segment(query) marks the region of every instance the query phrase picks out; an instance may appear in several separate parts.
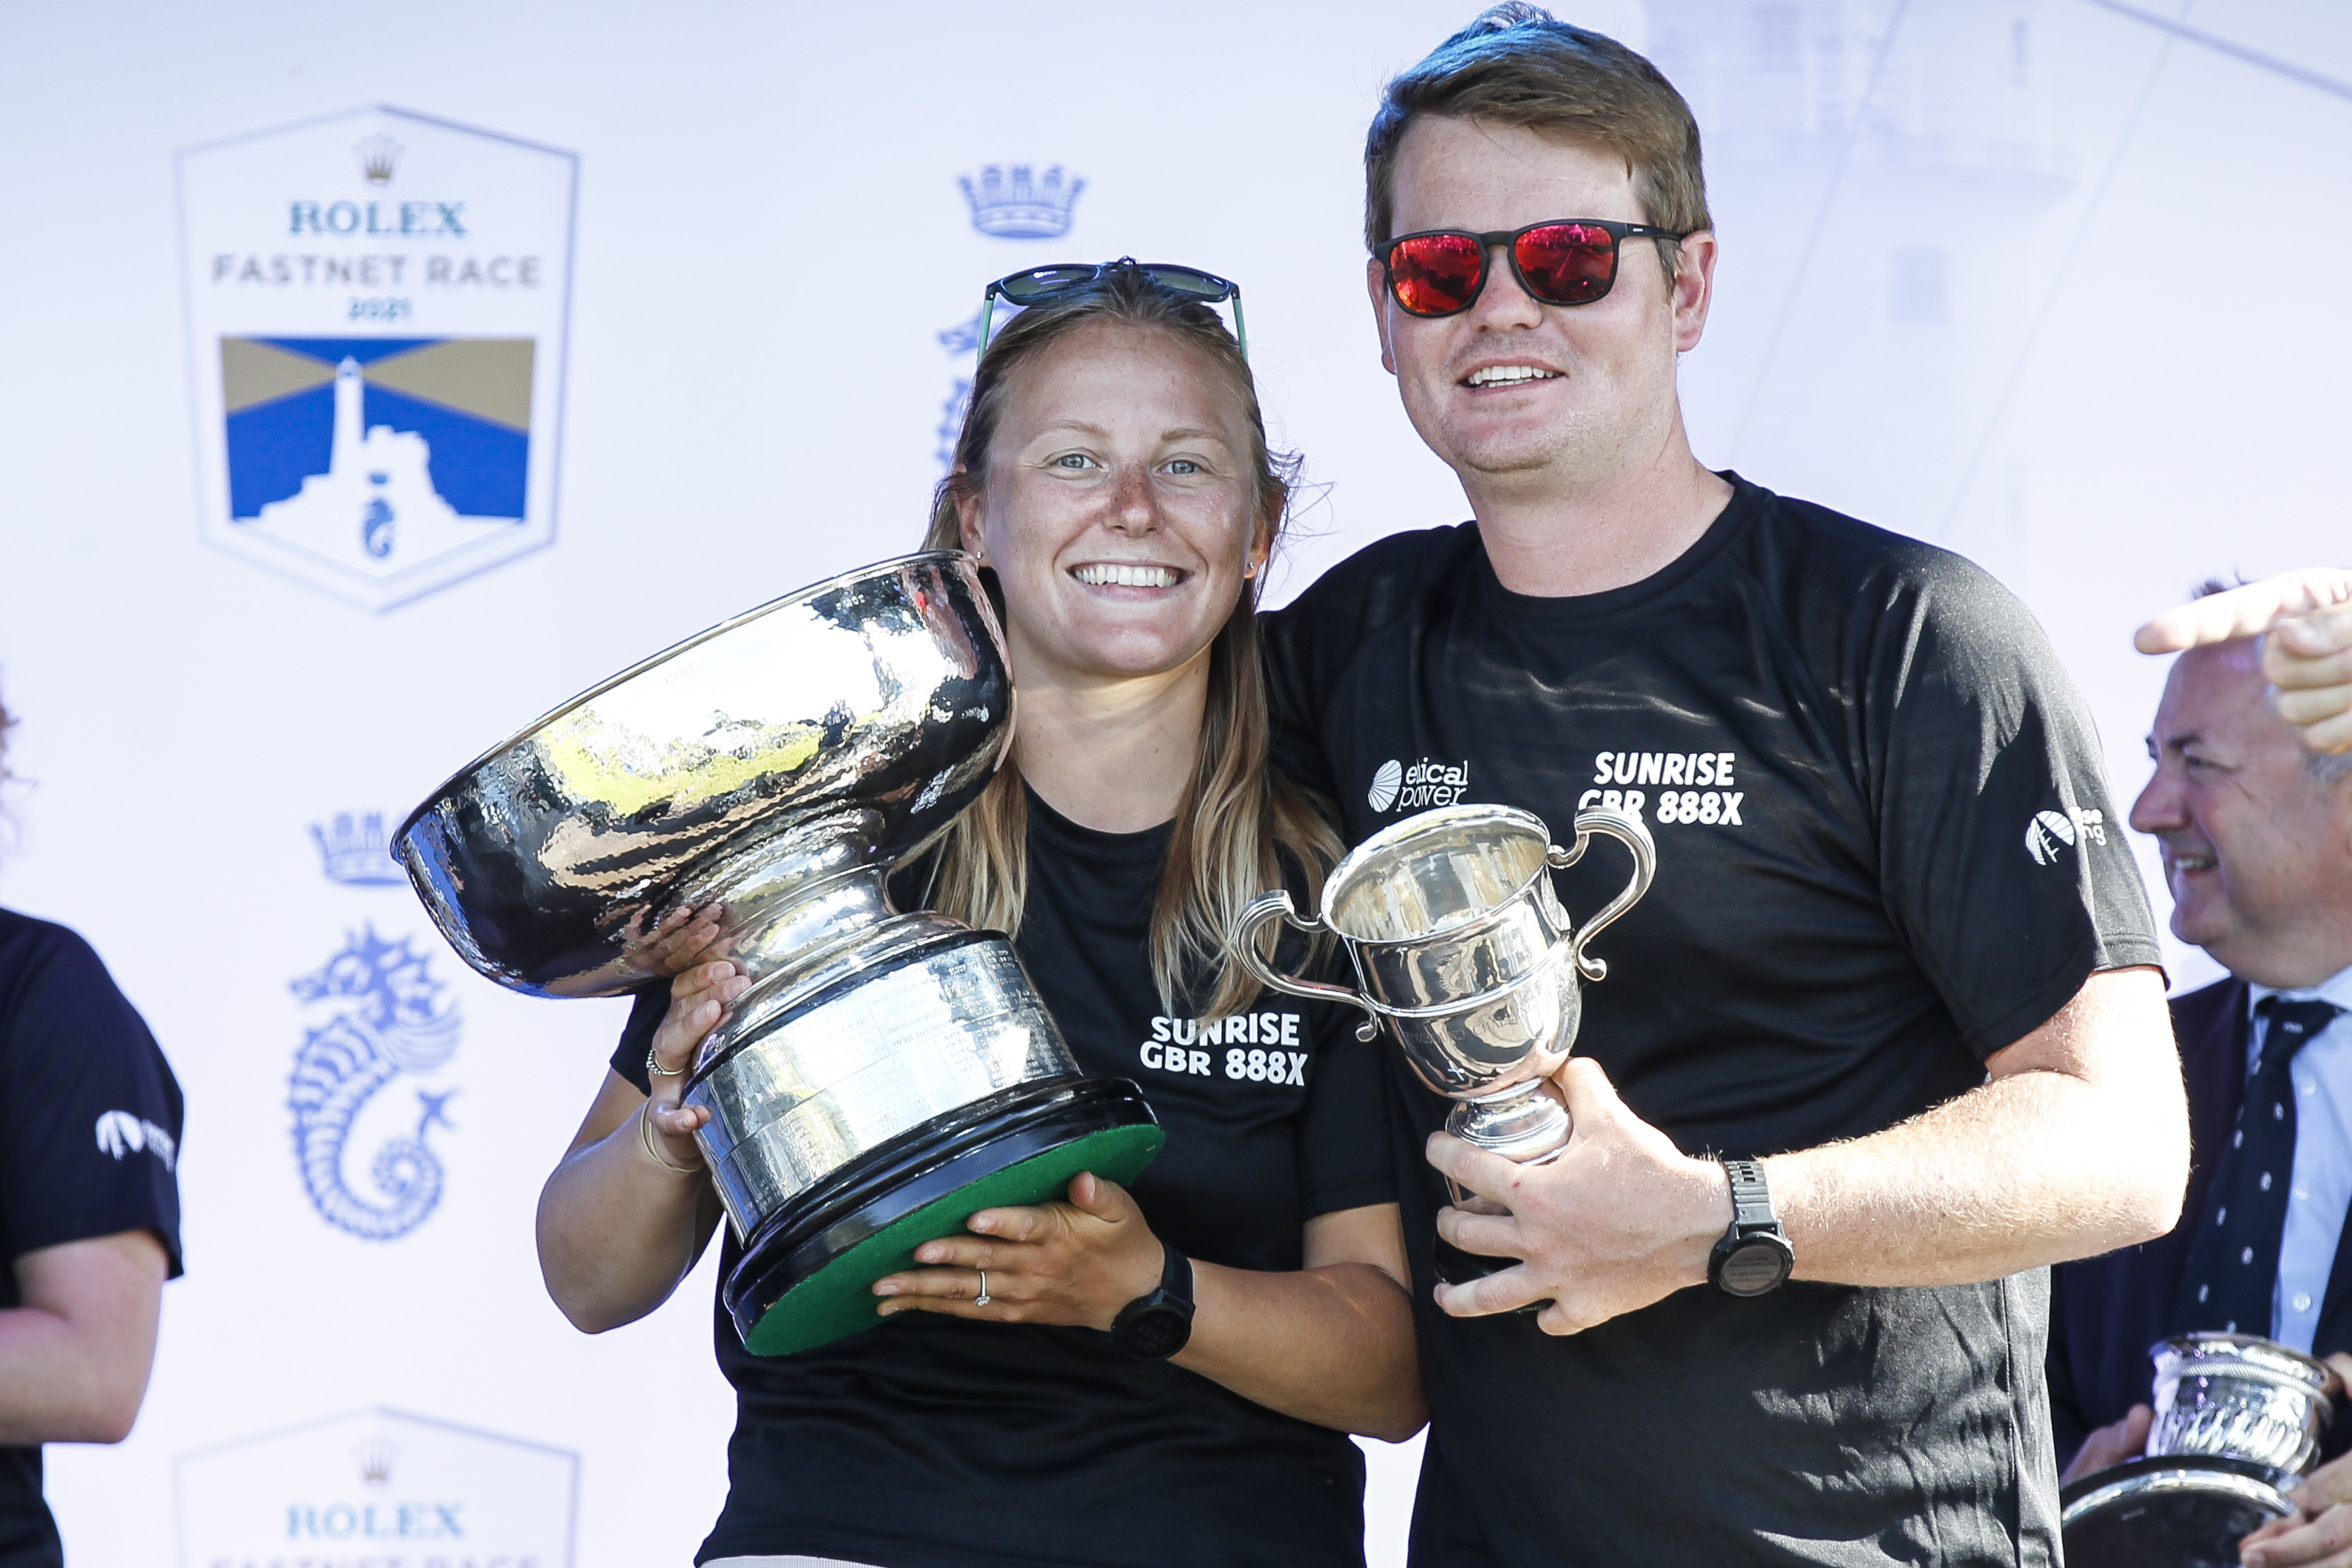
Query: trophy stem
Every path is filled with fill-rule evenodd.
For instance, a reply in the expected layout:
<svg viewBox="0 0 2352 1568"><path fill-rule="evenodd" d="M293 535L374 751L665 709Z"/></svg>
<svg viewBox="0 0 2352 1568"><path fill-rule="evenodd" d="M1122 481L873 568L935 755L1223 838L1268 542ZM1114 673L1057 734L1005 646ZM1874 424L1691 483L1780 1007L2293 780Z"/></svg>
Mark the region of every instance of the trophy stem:
<svg viewBox="0 0 2352 1568"><path fill-rule="evenodd" d="M1446 1131L1476 1146L1524 1164L1541 1165L1558 1157L1564 1150L1573 1125L1564 1106L1542 1092L1539 1080L1530 1080L1493 1094L1457 1101L1447 1119ZM1518 1264L1521 1259L1470 1254L1438 1238L1433 1242L1436 1275L1448 1283L1463 1284ZM1448 1177L1447 1187L1456 1207L1465 1205L1472 1196ZM1517 1312L1533 1312L1549 1304L1548 1299L1514 1309Z"/></svg>
<svg viewBox="0 0 2352 1568"><path fill-rule="evenodd" d="M738 851L731 876L700 894L697 901L716 903L725 911L720 940L726 952L756 982L807 967L815 954L852 941L896 915L887 894L887 864L875 853L871 841L878 830L878 816L868 810L829 813L797 823L750 852Z"/></svg>
<svg viewBox="0 0 2352 1568"><path fill-rule="evenodd" d="M1445 1130L1475 1146L1521 1163L1538 1163L1557 1155L1569 1140L1572 1125L1565 1107L1540 1090L1540 1080L1530 1080L1493 1093L1457 1101L1446 1122Z"/></svg>

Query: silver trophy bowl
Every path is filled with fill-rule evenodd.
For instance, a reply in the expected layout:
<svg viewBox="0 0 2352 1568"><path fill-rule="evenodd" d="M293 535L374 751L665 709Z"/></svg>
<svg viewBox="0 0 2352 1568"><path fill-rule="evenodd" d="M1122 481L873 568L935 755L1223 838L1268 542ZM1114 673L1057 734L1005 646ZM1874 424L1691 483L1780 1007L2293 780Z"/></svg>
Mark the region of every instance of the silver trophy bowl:
<svg viewBox="0 0 2352 1568"><path fill-rule="evenodd" d="M2331 1375L2325 1364L2267 1339L2235 1333L2195 1333L2168 1340L2152 1348L2154 1415L2145 1452L2147 1456L2214 1455L2242 1459L2291 1472L2303 1472L2312 1464L2331 1414Z"/></svg>
<svg viewBox="0 0 2352 1568"><path fill-rule="evenodd" d="M1573 845L1562 850L1537 815L1502 805L1439 808L1400 821L1362 842L1333 869L1316 915L1302 919L1286 891L1267 892L1247 905L1230 936L1233 947L1260 983L1290 995L1344 1003L1368 1014L1358 1034L1369 1041L1384 1027L1423 1083L1454 1101L1445 1129L1473 1145L1526 1163L1551 1158L1568 1143L1568 1112L1540 1087L1571 1053L1580 1022L1582 980L1604 978L1606 963L1586 951L1589 942L1644 895L1655 873L1654 843L1640 819L1609 809L1579 813ZM1615 838L1633 852L1633 874L1625 888L1578 931L1553 890L1551 872L1579 863L1595 833ZM1349 955L1359 984L1352 988L1304 980L1274 968L1259 947L1264 929L1277 919L1309 936L1335 936ZM1463 1254L1440 1247L1441 1271L1460 1275L1487 1271Z"/></svg>
<svg viewBox="0 0 2352 1568"><path fill-rule="evenodd" d="M470 967L509 988L551 998L614 996L658 977L642 958L649 936L673 910L715 904L723 912L719 950L744 968L751 985L698 1051L682 1100L713 1113L697 1136L742 1253L721 1292L750 1349L768 1354L805 1348L876 1322L869 1284L982 1207L1050 1198L1081 1168L1124 1183L1156 1152L1162 1134L1132 1082L1084 1079L1003 936L892 906L885 885L892 862L948 822L982 789L1011 742L1013 695L996 622L968 557L940 551L881 562L764 604L624 672L529 726L456 774L407 819L394 844L436 924Z"/></svg>

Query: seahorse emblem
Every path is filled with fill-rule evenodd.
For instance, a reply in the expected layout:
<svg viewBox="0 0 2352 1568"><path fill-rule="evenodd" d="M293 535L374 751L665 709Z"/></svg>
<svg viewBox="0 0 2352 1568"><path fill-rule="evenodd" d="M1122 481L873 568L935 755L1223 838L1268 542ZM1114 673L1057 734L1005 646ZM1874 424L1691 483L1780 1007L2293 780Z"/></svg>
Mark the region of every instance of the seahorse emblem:
<svg viewBox="0 0 2352 1568"><path fill-rule="evenodd" d="M443 1108L453 1092L416 1091L421 1111L414 1134L387 1139L369 1160L369 1180L379 1197L358 1191L345 1171L346 1145L360 1109L402 1072L425 1072L446 1062L458 1045L458 1014L428 972L426 956L412 949L408 937L386 943L370 926L348 936L344 947L317 971L291 981L290 991L305 1003L348 1002L322 1025L307 1030L289 1080L289 1100L298 1166L314 1207L327 1221L369 1240L394 1240L416 1228L436 1207L443 1190L444 1167L425 1139L432 1126L453 1127Z"/></svg>

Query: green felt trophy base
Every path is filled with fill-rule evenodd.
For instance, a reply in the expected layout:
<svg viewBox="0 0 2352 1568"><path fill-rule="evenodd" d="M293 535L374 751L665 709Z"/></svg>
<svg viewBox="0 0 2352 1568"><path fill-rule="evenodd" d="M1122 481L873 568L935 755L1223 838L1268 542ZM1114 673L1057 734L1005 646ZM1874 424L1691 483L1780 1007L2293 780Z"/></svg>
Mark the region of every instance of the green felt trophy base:
<svg viewBox="0 0 2352 1568"><path fill-rule="evenodd" d="M1127 1081L1060 1078L1017 1085L895 1138L833 1174L769 1218L750 1240L721 1293L748 1349L760 1355L783 1355L813 1348L879 1324L873 1282L913 1265L912 1251L926 1241L961 1231L971 1214L992 1207L1036 1205L1062 1198L1071 1179L1084 1170L1125 1186L1158 1154L1165 1136L1135 1085Z"/></svg>

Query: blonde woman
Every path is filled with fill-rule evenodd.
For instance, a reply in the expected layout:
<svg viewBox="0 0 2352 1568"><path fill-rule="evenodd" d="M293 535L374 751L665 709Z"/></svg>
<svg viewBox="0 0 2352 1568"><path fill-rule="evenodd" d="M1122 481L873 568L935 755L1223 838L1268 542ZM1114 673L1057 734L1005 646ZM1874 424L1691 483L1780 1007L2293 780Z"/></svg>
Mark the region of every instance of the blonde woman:
<svg viewBox="0 0 2352 1568"><path fill-rule="evenodd" d="M1240 347L1204 302L1232 287L1192 269L1116 264L1020 274L990 291L1029 306L983 350L952 476L941 486L928 545L971 551L1000 602L1020 702L1013 753L984 796L900 879L899 898L1008 933L1086 1071L1138 1080L1169 1133L1166 1149L1129 1190L1081 1175L1059 1204L984 1211L876 1287L877 1329L789 1358L751 1356L719 1312L717 1354L740 1396L728 1500L699 1563L845 1563L888 1567L1361 1563L1361 1461L1346 1433L1402 1440L1424 1422L1378 1060L1344 1019L1259 993L1224 956L1220 935L1244 901L1279 877L1311 894L1339 846L1305 796L1271 771L1255 635L1255 589L1288 498ZM711 1236L719 1210L691 1134L703 1113L647 1099L646 1051L680 1069L747 982L722 959L642 994L596 1103L541 1201L539 1249L551 1294L590 1333L637 1319L665 1300ZM1122 1312L1151 1301L1161 1339L1120 1328Z"/></svg>

